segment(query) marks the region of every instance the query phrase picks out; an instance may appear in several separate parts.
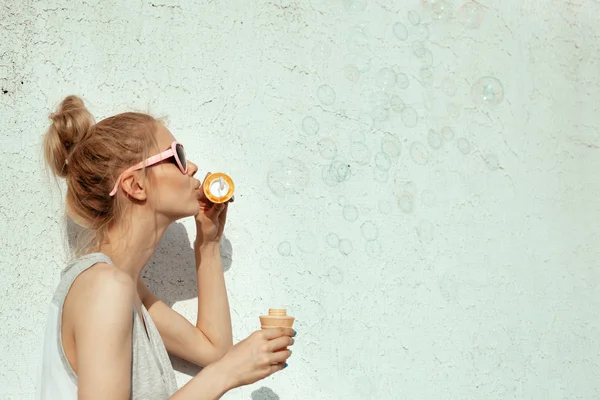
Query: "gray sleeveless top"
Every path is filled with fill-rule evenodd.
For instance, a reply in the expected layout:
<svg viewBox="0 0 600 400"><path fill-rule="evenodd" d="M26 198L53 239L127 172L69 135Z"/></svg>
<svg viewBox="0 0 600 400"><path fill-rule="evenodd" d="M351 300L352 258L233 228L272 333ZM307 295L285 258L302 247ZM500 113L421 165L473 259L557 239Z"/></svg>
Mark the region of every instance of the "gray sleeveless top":
<svg viewBox="0 0 600 400"><path fill-rule="evenodd" d="M142 316L145 326L141 322L136 308L132 306L133 329L132 334L132 343L131 388L130 399L135 400L139 399L152 400L167 399L178 389L173 368L161 337L146 308L141 304ZM102 253L91 253L73 261L61 272L61 280L53 298L52 303L58 307L58 330L57 334L59 353L66 371L73 382L77 385L77 378L67 359L62 346L61 333L62 309L67 294L72 284L78 275L95 264L101 262L113 264L112 260L106 255Z"/></svg>

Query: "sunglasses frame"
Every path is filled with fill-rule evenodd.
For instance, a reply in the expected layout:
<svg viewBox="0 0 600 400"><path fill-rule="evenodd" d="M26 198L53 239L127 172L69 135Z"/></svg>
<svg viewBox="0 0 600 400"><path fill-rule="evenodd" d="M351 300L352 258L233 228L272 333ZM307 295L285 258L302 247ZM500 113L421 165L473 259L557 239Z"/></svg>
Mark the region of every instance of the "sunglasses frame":
<svg viewBox="0 0 600 400"><path fill-rule="evenodd" d="M177 145L181 146L185 158L185 155L185 150L183 144L177 141L172 141L170 148L156 155L152 156L141 162L129 168L121 173L117 179L114 186L113 190L109 194L111 197L115 195L118 189L122 176L127 173L138 170L154 165L162 161L171 157L174 157L179 169L183 174L187 174L188 166L186 157L185 159L185 167L182 163L177 152Z"/></svg>

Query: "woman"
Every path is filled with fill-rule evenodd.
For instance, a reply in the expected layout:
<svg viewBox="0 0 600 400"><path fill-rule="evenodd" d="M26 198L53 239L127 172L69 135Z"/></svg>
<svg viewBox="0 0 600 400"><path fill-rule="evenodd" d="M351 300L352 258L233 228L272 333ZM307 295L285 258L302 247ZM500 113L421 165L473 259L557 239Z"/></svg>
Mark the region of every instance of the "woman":
<svg viewBox="0 0 600 400"><path fill-rule="evenodd" d="M293 344L295 333L292 329L259 330L233 347L230 312L220 258L219 241L223 233L229 204L211 204L202 193L200 181L194 177L199 168L186 158L184 148L160 121L146 114L126 113L107 118L96 124L79 97L69 96L63 100L57 112L50 115L52 123L44 138L44 152L47 165L55 176L65 178L67 187L66 204L68 216L93 234L84 255L80 255L64 269L50 308L37 389L39 399L217 399L230 389L255 382L284 368L291 353L286 347ZM169 224L187 216L195 216L196 238L194 245L198 283L198 314L195 326L158 299L142 282L140 275ZM167 352L205 368L178 391Z"/></svg>

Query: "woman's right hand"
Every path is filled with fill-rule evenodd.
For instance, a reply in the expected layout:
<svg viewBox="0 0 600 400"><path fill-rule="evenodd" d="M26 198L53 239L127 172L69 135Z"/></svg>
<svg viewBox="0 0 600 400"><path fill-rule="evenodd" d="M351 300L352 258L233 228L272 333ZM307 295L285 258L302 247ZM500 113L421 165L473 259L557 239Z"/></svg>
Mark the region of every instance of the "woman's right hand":
<svg viewBox="0 0 600 400"><path fill-rule="evenodd" d="M290 328L272 328L256 331L248 337L230 348L220 360L214 364L229 377L233 389L234 388L254 383L269 376L278 371L282 370L287 364L285 363L292 353L286 348L294 344L295 331Z"/></svg>

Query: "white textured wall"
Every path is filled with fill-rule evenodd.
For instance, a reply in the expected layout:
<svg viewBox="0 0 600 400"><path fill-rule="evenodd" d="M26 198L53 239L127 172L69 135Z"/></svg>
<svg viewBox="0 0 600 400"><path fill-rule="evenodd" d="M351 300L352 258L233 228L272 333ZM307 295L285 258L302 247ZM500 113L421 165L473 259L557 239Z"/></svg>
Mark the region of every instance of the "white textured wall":
<svg viewBox="0 0 600 400"><path fill-rule="evenodd" d="M225 399L600 399L599 249L600 183L598 1L482 1L482 25L470 30L455 12L463 2L446 2L450 15L436 21L419 1L177 1L173 0L92 2L5 0L0 3L0 148L1 154L0 385L1 399L32 399L37 355L43 332L46 308L65 262L61 225L62 202L40 171L40 142L50 110L67 94L81 94L98 120L117 112L139 109L170 116L170 128L202 170L229 172L237 183L237 202L231 207L227 231L225 267L236 341L258 328L258 317L270 307L284 306L297 318L298 337L289 369L257 384L230 392ZM183 221L170 228L145 276L159 295L191 319L195 315L191 221ZM496 108L478 107L470 88L482 76L496 76L504 87L504 98ZM193 369L176 361L179 383L187 382ZM309 115L318 122L318 131L303 131L302 122ZM408 36L400 41L392 31L398 21L407 27ZM394 155L394 140L401 145L400 157L387 159L380 152ZM409 10L418 12L421 24L412 26ZM397 83L392 82L383 67L396 72ZM335 93L319 92L320 85L329 85ZM276 172L284 164L290 174Z"/></svg>

